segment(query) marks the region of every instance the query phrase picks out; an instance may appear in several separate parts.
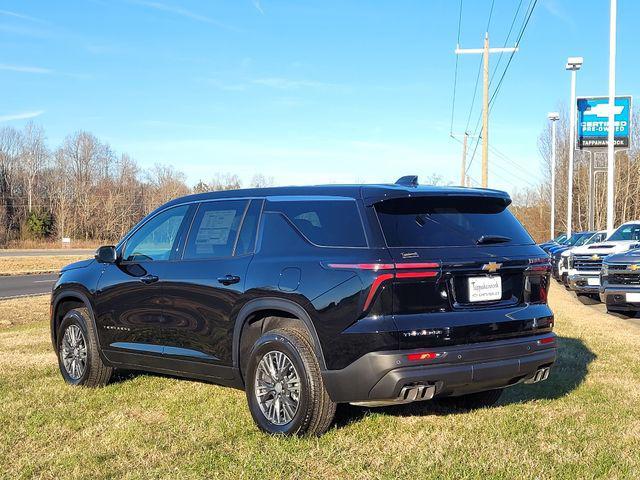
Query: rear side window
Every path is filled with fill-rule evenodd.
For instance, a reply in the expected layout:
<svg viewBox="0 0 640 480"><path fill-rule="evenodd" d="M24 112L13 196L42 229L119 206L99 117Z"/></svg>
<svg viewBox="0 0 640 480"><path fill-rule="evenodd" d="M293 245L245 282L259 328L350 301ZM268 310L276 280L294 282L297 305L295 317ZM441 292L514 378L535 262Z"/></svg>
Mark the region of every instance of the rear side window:
<svg viewBox="0 0 640 480"><path fill-rule="evenodd" d="M360 216L355 200L340 200L278 201L269 202L268 210L274 212L282 212L308 240L319 246L342 247L366 247L367 245Z"/></svg>
<svg viewBox="0 0 640 480"><path fill-rule="evenodd" d="M387 200L377 204L376 209L388 246L393 247L419 247L464 246L491 244L533 244L533 240L524 228L499 199L459 197L423 197Z"/></svg>
<svg viewBox="0 0 640 480"><path fill-rule="evenodd" d="M205 202L200 205L193 221L183 257L185 259L199 259L228 257L232 255L240 224L248 201L242 200L223 201Z"/></svg>
<svg viewBox="0 0 640 480"><path fill-rule="evenodd" d="M252 200L250 205L246 212L236 246L235 256L249 254L254 252L256 239L258 222L263 201L261 200Z"/></svg>

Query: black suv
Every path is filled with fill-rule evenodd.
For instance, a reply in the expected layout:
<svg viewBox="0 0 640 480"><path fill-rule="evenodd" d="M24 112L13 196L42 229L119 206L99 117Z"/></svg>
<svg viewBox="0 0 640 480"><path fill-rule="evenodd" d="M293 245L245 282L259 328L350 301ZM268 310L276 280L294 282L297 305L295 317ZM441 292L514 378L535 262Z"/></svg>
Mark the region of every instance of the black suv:
<svg viewBox="0 0 640 480"><path fill-rule="evenodd" d="M114 368L149 371L201 379L245 390L251 414L259 427L270 433L319 434L330 428L337 402L375 406L423 401L435 398L467 408L494 404L505 386L545 380L556 357L556 340L552 330L555 317L547 305L550 261L507 208L511 200L505 192L466 188L418 187L416 177L402 178L398 184L264 188L197 194L173 200L148 215L116 245L99 248L94 258L64 267L53 290L51 308L51 334L64 381L74 385L99 386L108 383Z"/></svg>

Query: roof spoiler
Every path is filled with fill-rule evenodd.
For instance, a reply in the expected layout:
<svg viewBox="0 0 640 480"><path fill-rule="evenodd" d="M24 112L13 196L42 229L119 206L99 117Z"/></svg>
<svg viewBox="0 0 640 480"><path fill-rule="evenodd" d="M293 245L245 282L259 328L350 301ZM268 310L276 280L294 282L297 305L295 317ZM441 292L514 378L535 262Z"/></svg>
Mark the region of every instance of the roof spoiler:
<svg viewBox="0 0 640 480"><path fill-rule="evenodd" d="M409 175L399 178L394 184L398 185L410 187L417 187L418 185L418 176L416 175Z"/></svg>

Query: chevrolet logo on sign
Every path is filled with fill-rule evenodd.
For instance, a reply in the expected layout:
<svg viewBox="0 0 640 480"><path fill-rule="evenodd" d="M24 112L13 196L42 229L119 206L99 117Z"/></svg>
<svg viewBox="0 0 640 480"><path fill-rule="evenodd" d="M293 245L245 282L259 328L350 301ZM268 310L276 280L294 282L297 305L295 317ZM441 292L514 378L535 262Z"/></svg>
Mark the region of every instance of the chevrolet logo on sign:
<svg viewBox="0 0 640 480"><path fill-rule="evenodd" d="M640 265L638 264L632 264L628 266L627 269L635 272L636 271L639 269L640 269Z"/></svg>
<svg viewBox="0 0 640 480"><path fill-rule="evenodd" d="M591 257L591 260L598 261L596 260L600 260L600 259L599 255L595 254Z"/></svg>
<svg viewBox="0 0 640 480"><path fill-rule="evenodd" d="M490 262L482 266L482 270L490 273L494 273L502 267L502 263Z"/></svg>

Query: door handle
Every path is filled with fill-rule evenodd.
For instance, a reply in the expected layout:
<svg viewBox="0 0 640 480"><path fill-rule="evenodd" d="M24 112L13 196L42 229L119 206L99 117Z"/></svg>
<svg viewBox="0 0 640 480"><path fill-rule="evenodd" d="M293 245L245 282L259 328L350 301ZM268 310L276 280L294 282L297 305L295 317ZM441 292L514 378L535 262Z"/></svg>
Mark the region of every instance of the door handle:
<svg viewBox="0 0 640 480"><path fill-rule="evenodd" d="M240 278L239 276L231 275L226 275L222 277L217 278L218 282L224 285L228 285L235 284L240 282Z"/></svg>
<svg viewBox="0 0 640 480"><path fill-rule="evenodd" d="M159 280L159 277L155 275L148 274L140 278L140 281L146 284L150 284L155 282Z"/></svg>

